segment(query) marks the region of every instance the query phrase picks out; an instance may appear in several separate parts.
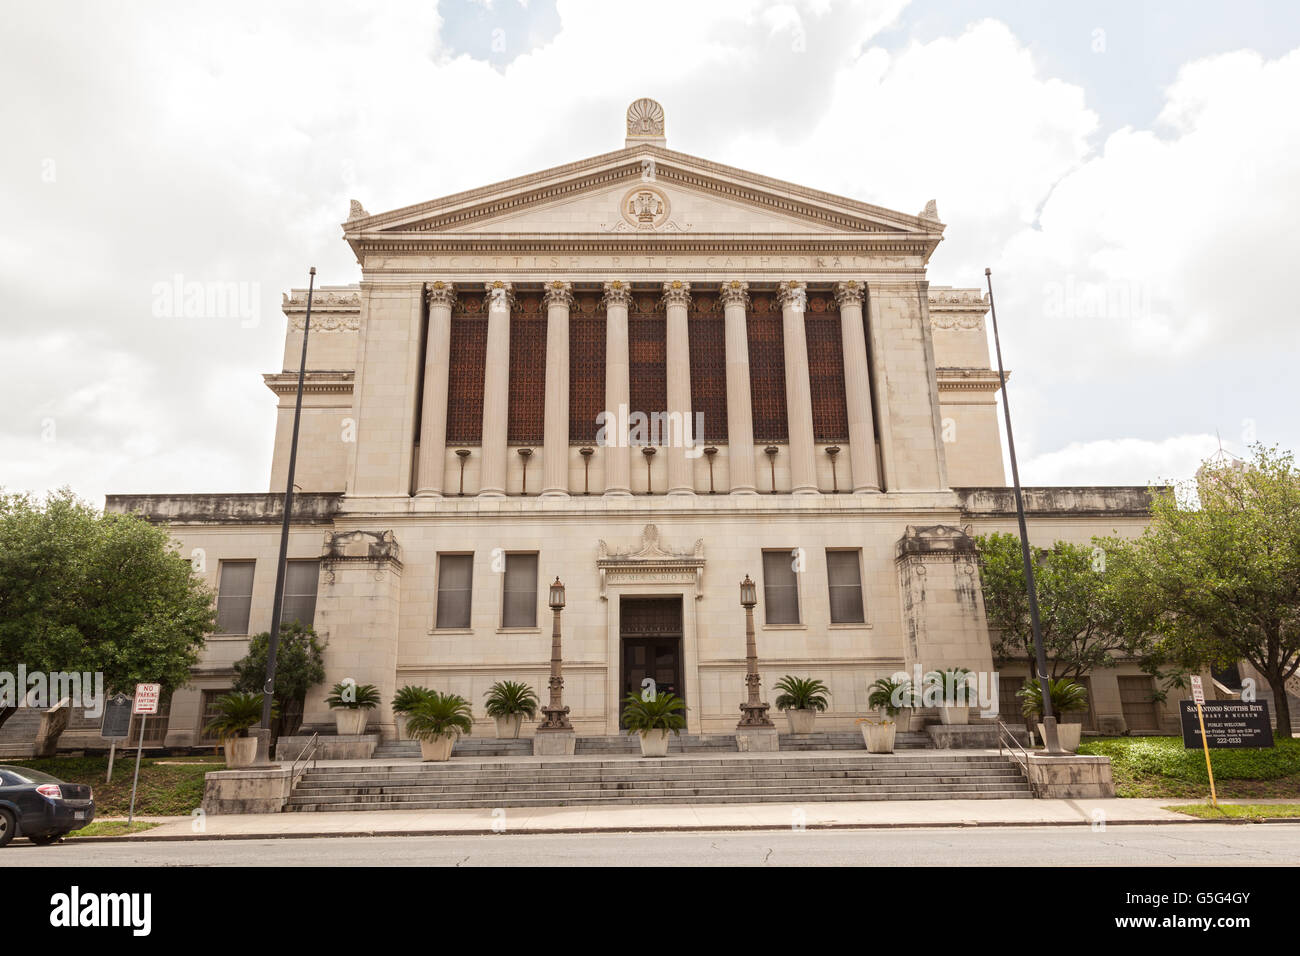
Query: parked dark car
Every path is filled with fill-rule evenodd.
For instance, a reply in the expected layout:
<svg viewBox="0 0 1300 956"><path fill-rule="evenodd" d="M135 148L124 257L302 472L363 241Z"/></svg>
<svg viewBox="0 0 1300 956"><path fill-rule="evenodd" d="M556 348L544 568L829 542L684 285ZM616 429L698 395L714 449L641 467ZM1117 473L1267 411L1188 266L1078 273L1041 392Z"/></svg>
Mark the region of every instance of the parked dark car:
<svg viewBox="0 0 1300 956"><path fill-rule="evenodd" d="M92 789L88 785L68 783L40 771L16 766L0 766L0 847L5 847L17 834L26 837L37 845L44 846L55 842L69 832L85 827L93 820L95 811Z"/></svg>

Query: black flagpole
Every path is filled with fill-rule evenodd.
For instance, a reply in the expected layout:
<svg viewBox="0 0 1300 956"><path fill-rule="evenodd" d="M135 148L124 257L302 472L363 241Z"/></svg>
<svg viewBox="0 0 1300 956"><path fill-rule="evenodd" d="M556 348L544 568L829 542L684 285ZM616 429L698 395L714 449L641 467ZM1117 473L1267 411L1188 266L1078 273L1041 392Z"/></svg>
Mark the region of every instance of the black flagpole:
<svg viewBox="0 0 1300 956"><path fill-rule="evenodd" d="M1050 754L1062 753L1059 743L1056 718L1053 713L1045 652L1041 633L1039 609L1036 593L1036 587L1014 442L1009 404L994 302L990 268L985 268L985 274L988 285L990 308L1003 404L1019 529L1033 639L1042 700L1043 726L1046 750Z"/></svg>
<svg viewBox="0 0 1300 956"><path fill-rule="evenodd" d="M316 269L312 266L309 271L309 284L292 435L289 457L287 480L283 503L283 513L269 641L266 676L264 688L257 763L269 762L269 743L280 632L287 561L287 551L292 509L297 448L298 444L313 293Z"/></svg>

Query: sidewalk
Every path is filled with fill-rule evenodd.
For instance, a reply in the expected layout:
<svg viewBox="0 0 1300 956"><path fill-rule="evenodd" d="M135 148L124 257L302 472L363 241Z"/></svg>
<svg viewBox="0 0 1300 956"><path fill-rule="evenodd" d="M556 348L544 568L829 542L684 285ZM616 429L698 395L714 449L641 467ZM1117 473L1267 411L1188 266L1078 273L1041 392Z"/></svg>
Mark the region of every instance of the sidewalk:
<svg viewBox="0 0 1300 956"><path fill-rule="evenodd" d="M76 838L77 842L433 835L460 834L778 829L1012 826L1072 826L1152 824L1197 824L1205 821L1161 809L1165 805L1196 801L1120 798L1087 800L944 800L653 806L624 806L431 810L415 811L300 812L209 816L198 821L190 817L172 818L154 829L131 835Z"/></svg>

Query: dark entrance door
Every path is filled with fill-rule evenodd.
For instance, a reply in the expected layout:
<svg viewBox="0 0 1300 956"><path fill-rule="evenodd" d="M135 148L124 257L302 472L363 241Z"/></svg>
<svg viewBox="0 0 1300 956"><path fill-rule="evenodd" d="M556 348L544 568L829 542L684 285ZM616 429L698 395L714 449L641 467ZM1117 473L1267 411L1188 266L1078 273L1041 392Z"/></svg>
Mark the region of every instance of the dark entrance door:
<svg viewBox="0 0 1300 956"><path fill-rule="evenodd" d="M684 686L682 670L682 611L681 596L665 598L622 598L620 606L620 630L622 650L620 712L622 699L631 693L639 694L649 685L644 682L648 679L654 681L655 690L671 692L684 699Z"/></svg>

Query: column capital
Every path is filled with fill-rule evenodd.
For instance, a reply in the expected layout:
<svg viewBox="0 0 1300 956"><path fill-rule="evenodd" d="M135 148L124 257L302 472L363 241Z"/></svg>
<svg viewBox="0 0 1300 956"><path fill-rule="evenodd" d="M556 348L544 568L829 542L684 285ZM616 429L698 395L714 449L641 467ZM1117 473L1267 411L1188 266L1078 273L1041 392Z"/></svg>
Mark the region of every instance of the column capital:
<svg viewBox="0 0 1300 956"><path fill-rule="evenodd" d="M847 305L860 305L864 302L865 288L863 283L853 280L837 282L834 292L835 298L841 308Z"/></svg>
<svg viewBox="0 0 1300 956"><path fill-rule="evenodd" d="M735 304L746 305L749 300L748 291L748 283L741 280L733 279L722 284L719 293L719 297L724 306Z"/></svg>
<svg viewBox="0 0 1300 956"><path fill-rule="evenodd" d="M801 313L806 312L807 300L806 283L798 280L790 280L779 283L777 297L782 309L791 308L795 311Z"/></svg>
<svg viewBox="0 0 1300 956"><path fill-rule="evenodd" d="M571 283L560 280L554 280L546 284L543 300L548 308L553 305L563 305L568 308L572 308L573 302L572 287Z"/></svg>
<svg viewBox="0 0 1300 956"><path fill-rule="evenodd" d="M682 280L672 280L663 283L663 305L668 306L677 305L690 306L690 283Z"/></svg>
<svg viewBox="0 0 1300 956"><path fill-rule="evenodd" d="M489 311L498 310L509 311L516 304L511 282L502 280L496 280L485 283L485 296L484 305Z"/></svg>
<svg viewBox="0 0 1300 956"><path fill-rule="evenodd" d="M426 299L430 306L443 305L450 307L454 306L457 297L453 284L442 280L436 280L427 284L425 290Z"/></svg>
<svg viewBox="0 0 1300 956"><path fill-rule="evenodd" d="M611 305L618 305L629 306L631 301L631 285L623 280L612 280L604 283L604 290L603 303L607 308Z"/></svg>

